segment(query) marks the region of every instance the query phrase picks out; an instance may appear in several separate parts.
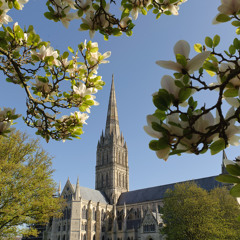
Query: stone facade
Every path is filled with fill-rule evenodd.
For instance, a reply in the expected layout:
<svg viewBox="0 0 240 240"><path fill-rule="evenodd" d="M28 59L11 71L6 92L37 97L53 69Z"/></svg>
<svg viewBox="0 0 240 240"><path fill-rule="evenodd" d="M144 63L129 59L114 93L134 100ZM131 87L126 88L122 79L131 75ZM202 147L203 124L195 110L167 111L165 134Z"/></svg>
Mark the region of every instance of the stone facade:
<svg viewBox="0 0 240 240"><path fill-rule="evenodd" d="M65 198L67 202L62 219L54 219L48 224L47 229L44 234L44 240L158 240L165 239L165 236L161 234L161 229L163 224L159 210L162 205L162 200L165 192L168 188L173 189L174 184L160 186L132 191L129 191L129 178L128 155L127 146L122 133L120 132L115 93L114 81L112 81L105 132L101 136L97 146L95 190L82 187L79 185L79 181L74 185L68 180L65 185L63 191L59 186L59 196ZM212 189L222 184L215 181L214 177L193 180L200 186L208 190Z"/></svg>

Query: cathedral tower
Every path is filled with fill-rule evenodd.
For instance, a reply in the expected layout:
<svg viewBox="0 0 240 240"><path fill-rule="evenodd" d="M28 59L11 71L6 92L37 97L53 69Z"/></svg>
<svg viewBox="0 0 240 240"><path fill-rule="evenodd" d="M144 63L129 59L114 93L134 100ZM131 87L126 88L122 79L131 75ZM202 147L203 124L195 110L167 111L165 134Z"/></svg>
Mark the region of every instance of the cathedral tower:
<svg viewBox="0 0 240 240"><path fill-rule="evenodd" d="M97 151L96 166L96 170L95 189L105 192L111 203L116 203L121 193L124 192L129 191L129 178L128 155L127 146L119 127L118 115L117 110L115 90L114 84L114 80L112 77L112 82L109 101L105 132L105 135L103 132L98 142Z"/></svg>

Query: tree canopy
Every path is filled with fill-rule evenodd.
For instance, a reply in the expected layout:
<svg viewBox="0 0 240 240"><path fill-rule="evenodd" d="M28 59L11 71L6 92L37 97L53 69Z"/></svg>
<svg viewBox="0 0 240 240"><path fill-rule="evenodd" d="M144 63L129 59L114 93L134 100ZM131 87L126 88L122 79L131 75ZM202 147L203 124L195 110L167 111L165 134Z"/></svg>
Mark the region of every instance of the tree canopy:
<svg viewBox="0 0 240 240"><path fill-rule="evenodd" d="M30 225L35 224L43 224L48 222L51 217L59 216L63 202L60 198L56 198L56 187L54 182L51 177L53 172L51 165L51 158L48 153L47 153L39 147L38 140L28 139L27 135L19 132L12 132L7 139L6 137L0 136L0 240L20 233L29 234L35 234L34 229L25 229L24 224Z"/></svg>
<svg viewBox="0 0 240 240"><path fill-rule="evenodd" d="M165 223L163 230L169 240L180 240L182 239L187 240L210 239L239 239L240 229L240 222L237 221L240 211L239 206L235 198L231 196L226 188L216 188L209 192L199 187L194 182L188 182L184 183L176 184L173 190L168 190L165 195L163 203L163 207L161 210L163 214L163 219Z"/></svg>

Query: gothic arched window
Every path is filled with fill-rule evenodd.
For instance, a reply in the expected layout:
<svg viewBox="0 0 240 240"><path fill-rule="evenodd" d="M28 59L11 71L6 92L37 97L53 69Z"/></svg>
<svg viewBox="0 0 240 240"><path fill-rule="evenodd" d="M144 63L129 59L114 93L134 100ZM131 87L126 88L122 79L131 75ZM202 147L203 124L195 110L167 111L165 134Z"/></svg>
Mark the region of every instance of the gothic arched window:
<svg viewBox="0 0 240 240"><path fill-rule="evenodd" d="M108 179L108 172L106 175L106 186L110 185L109 184Z"/></svg>
<svg viewBox="0 0 240 240"><path fill-rule="evenodd" d="M121 188L121 174L119 172L119 185Z"/></svg>
<svg viewBox="0 0 240 240"><path fill-rule="evenodd" d="M82 209L82 218L85 219L87 218L86 209L85 205Z"/></svg>
<svg viewBox="0 0 240 240"><path fill-rule="evenodd" d="M92 212L92 216L93 220L96 220L95 208L93 208Z"/></svg>

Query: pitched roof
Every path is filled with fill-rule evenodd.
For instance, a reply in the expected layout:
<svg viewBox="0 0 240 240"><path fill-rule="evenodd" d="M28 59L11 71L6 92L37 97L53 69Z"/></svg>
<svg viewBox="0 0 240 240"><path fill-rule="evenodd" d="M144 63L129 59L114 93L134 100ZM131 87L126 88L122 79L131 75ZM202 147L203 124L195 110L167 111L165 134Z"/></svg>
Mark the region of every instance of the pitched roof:
<svg viewBox="0 0 240 240"><path fill-rule="evenodd" d="M171 184L159 186L148 188L131 191L122 193L120 196L118 200L118 205L131 204L133 204L143 202L153 201L163 199L165 193L167 189L169 189L173 190L176 183L172 183L174 184ZM209 191L217 187L219 187L223 186L223 184L219 182L218 183L215 179L216 175L211 177L203 178L200 179L190 180L190 182L194 182L200 187L208 191Z"/></svg>
<svg viewBox="0 0 240 240"><path fill-rule="evenodd" d="M109 202L106 197L104 193L100 191L84 187L80 187L82 186L78 187L80 188L80 195L83 200L88 200L88 201L90 200L94 202L98 202L106 204L109 204Z"/></svg>

